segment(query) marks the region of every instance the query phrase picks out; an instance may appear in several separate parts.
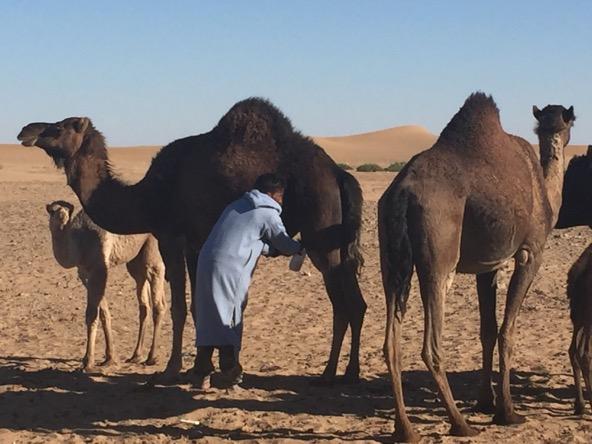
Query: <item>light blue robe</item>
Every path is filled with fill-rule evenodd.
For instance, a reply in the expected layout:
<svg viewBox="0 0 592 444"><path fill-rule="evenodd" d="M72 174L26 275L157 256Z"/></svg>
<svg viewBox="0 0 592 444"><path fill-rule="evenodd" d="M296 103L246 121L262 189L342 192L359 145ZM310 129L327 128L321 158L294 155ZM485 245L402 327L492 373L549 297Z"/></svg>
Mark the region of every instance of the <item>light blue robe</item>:
<svg viewBox="0 0 592 444"><path fill-rule="evenodd" d="M268 195L257 190L251 190L225 208L199 253L196 277L196 290L194 295L194 305L196 312L196 346L216 346L233 345L237 350L241 348L243 311L246 307L248 290L254 270L260 255L269 253L270 249L277 249L281 254L292 255L300 250L300 244L288 236L280 216L282 207Z"/></svg>

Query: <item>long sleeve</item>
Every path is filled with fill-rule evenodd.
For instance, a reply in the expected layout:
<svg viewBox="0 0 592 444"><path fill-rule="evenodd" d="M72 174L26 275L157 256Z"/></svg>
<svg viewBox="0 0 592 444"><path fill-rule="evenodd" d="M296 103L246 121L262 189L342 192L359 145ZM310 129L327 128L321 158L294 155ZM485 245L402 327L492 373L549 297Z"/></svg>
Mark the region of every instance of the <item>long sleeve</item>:
<svg viewBox="0 0 592 444"><path fill-rule="evenodd" d="M300 251L302 245L297 241L293 240L287 233L282 221L278 213L269 211L270 216L266 221L263 234L264 241L280 252L285 255L292 255Z"/></svg>

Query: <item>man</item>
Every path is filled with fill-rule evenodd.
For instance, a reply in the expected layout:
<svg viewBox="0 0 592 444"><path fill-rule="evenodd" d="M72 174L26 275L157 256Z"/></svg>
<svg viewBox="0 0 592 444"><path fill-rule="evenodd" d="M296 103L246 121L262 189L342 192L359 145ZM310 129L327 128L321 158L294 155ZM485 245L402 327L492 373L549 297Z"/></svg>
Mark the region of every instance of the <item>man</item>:
<svg viewBox="0 0 592 444"><path fill-rule="evenodd" d="M242 368L239 362L243 326L242 319L247 300L247 294L253 272L261 254L275 256L279 254L292 255L301 251L301 244L289 237L280 218L283 203L284 185L282 180L274 174L265 174L258 178L253 189L228 206L217 221L202 248L198 259L194 305L196 312L196 340L197 354L194 372L196 386L203 387L207 378L214 370L211 358L216 347L219 352L219 364L221 372L218 376L218 386L229 387L242 382Z"/></svg>

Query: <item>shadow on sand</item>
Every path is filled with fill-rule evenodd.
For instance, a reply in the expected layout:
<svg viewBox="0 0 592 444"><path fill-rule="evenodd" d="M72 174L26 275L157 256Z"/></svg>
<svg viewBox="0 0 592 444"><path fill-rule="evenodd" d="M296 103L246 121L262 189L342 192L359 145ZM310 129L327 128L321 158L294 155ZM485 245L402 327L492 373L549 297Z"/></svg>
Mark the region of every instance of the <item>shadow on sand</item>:
<svg viewBox="0 0 592 444"><path fill-rule="evenodd" d="M0 400L0 428L48 433L67 429L84 436L118 434L164 434L170 438L183 437L191 439L207 436L235 439L288 438L307 440L329 438L347 440L352 431L327 434L280 428L251 433L240 430L228 430L212 428L202 425L195 427L128 423L179 417L201 408L234 409L250 412L282 412L288 414L307 414L315 416L331 416L352 415L358 418L379 417L390 423L393 404L388 376L384 375L363 381L357 385L337 385L330 387L318 387L312 384L314 378L308 376L288 375L245 375L242 389L274 392L269 400L253 399L236 399L221 393L219 398L203 397L187 385L149 388L141 388L148 375L135 373L117 374L93 378L82 373L50 368L29 371L26 366L40 360L59 363L68 361L49 358L21 357L0 357L0 385L12 385L11 391L3 390ZM553 402L561 407L548 413L557 416L571 416L572 396L571 387L549 388L545 384L549 376L541 373L515 372L512 379L513 398L518 407L535 403ZM403 374L406 401L413 423L431 423L445 420L445 413L439 402L431 376L427 371L408 371ZM479 371L448 372L449 380L459 408L468 414L472 411L479 382ZM385 440L388 436L370 436L362 430L355 434L357 439Z"/></svg>

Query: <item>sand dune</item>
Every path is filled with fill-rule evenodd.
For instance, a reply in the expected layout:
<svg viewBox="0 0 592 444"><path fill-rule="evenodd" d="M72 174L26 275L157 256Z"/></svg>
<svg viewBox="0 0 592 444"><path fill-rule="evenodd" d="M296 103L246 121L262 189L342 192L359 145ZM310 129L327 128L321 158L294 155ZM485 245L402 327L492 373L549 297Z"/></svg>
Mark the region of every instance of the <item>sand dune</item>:
<svg viewBox="0 0 592 444"><path fill-rule="evenodd" d="M364 163L377 163L383 165L387 165L393 162L407 161L415 154L428 148L436 141L437 136L431 133L421 126L401 126L372 132L338 137L314 137L315 142L326 150L336 161L357 165Z"/></svg>

